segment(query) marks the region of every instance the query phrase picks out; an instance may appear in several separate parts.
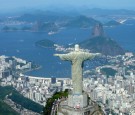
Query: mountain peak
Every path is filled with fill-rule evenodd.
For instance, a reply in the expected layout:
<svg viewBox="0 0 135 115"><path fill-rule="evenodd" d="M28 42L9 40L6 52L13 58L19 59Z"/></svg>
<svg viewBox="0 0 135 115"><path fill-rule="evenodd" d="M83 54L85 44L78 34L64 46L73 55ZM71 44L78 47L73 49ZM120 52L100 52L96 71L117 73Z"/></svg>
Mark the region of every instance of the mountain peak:
<svg viewBox="0 0 135 115"><path fill-rule="evenodd" d="M104 32L103 27L101 23L98 23L93 27L92 32L92 37L104 36Z"/></svg>
<svg viewBox="0 0 135 115"><path fill-rule="evenodd" d="M122 49L123 48L116 43L118 42L116 42L109 37L104 34L104 30L102 24L98 23L100 24L96 24L93 28L92 32L92 36L91 38L81 42L80 45L82 48L89 49L91 52L98 53L96 52L104 54L105 55L109 55L114 56L119 55L123 55L125 51Z"/></svg>

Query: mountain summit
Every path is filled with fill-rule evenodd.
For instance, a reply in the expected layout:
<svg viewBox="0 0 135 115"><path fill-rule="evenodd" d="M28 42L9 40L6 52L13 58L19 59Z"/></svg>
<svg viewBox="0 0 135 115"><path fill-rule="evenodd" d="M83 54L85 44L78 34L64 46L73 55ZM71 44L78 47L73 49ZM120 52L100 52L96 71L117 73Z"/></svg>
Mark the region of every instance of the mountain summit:
<svg viewBox="0 0 135 115"><path fill-rule="evenodd" d="M104 30L102 24L99 23L95 25L92 30L92 37L80 43L80 45L82 48L89 49L90 51L94 53L98 52L103 54L105 55L109 55L113 56L120 55L124 54L125 52L122 47L118 45L116 41L115 41L109 37L105 35Z"/></svg>
<svg viewBox="0 0 135 115"><path fill-rule="evenodd" d="M101 23L98 23L93 27L92 32L92 37L104 36L104 32L103 27Z"/></svg>

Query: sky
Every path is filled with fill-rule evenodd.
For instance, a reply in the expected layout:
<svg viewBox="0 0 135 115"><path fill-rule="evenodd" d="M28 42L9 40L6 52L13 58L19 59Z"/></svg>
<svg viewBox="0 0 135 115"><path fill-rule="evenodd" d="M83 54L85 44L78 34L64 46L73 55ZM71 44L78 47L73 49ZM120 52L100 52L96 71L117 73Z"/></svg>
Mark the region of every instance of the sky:
<svg viewBox="0 0 135 115"><path fill-rule="evenodd" d="M87 8L96 8L113 9L130 9L135 10L135 0L0 0L0 12L4 12L17 10L30 9L34 8L37 9L50 9L50 10L54 8L64 8L68 9L73 8L71 9L76 8L76 9Z"/></svg>

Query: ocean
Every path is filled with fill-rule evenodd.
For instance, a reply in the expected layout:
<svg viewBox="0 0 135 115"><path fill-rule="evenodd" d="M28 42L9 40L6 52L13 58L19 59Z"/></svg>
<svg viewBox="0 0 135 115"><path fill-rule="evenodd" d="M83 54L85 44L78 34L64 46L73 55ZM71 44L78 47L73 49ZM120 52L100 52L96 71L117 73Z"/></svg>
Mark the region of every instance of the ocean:
<svg viewBox="0 0 135 115"><path fill-rule="evenodd" d="M77 43L86 39L90 38L91 34L91 30L90 28L86 29L81 29L76 28L72 29L64 29L55 34L51 35L48 35L48 33L44 32L0 32L0 55L13 56L15 56L26 60L29 61L35 62L37 64L41 65L42 67L41 69L37 70L27 73L26 74L39 77L69 77L70 75L70 63L65 61L62 61L58 58L53 56L53 54L57 53L54 49L50 48L43 48L35 45L35 42L41 40L45 39L49 39L60 45L67 45L73 43ZM122 26L112 27L105 27L105 33L120 44L125 50L135 52L135 25L120 25Z"/></svg>

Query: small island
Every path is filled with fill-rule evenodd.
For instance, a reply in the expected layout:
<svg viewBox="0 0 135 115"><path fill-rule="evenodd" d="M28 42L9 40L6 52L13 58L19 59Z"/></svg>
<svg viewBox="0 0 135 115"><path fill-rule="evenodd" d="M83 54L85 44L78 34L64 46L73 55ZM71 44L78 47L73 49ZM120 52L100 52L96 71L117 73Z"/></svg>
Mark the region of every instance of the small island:
<svg viewBox="0 0 135 115"><path fill-rule="evenodd" d="M53 41L46 39L38 41L34 44L37 46L43 47L46 48L54 48L54 44L55 44Z"/></svg>

